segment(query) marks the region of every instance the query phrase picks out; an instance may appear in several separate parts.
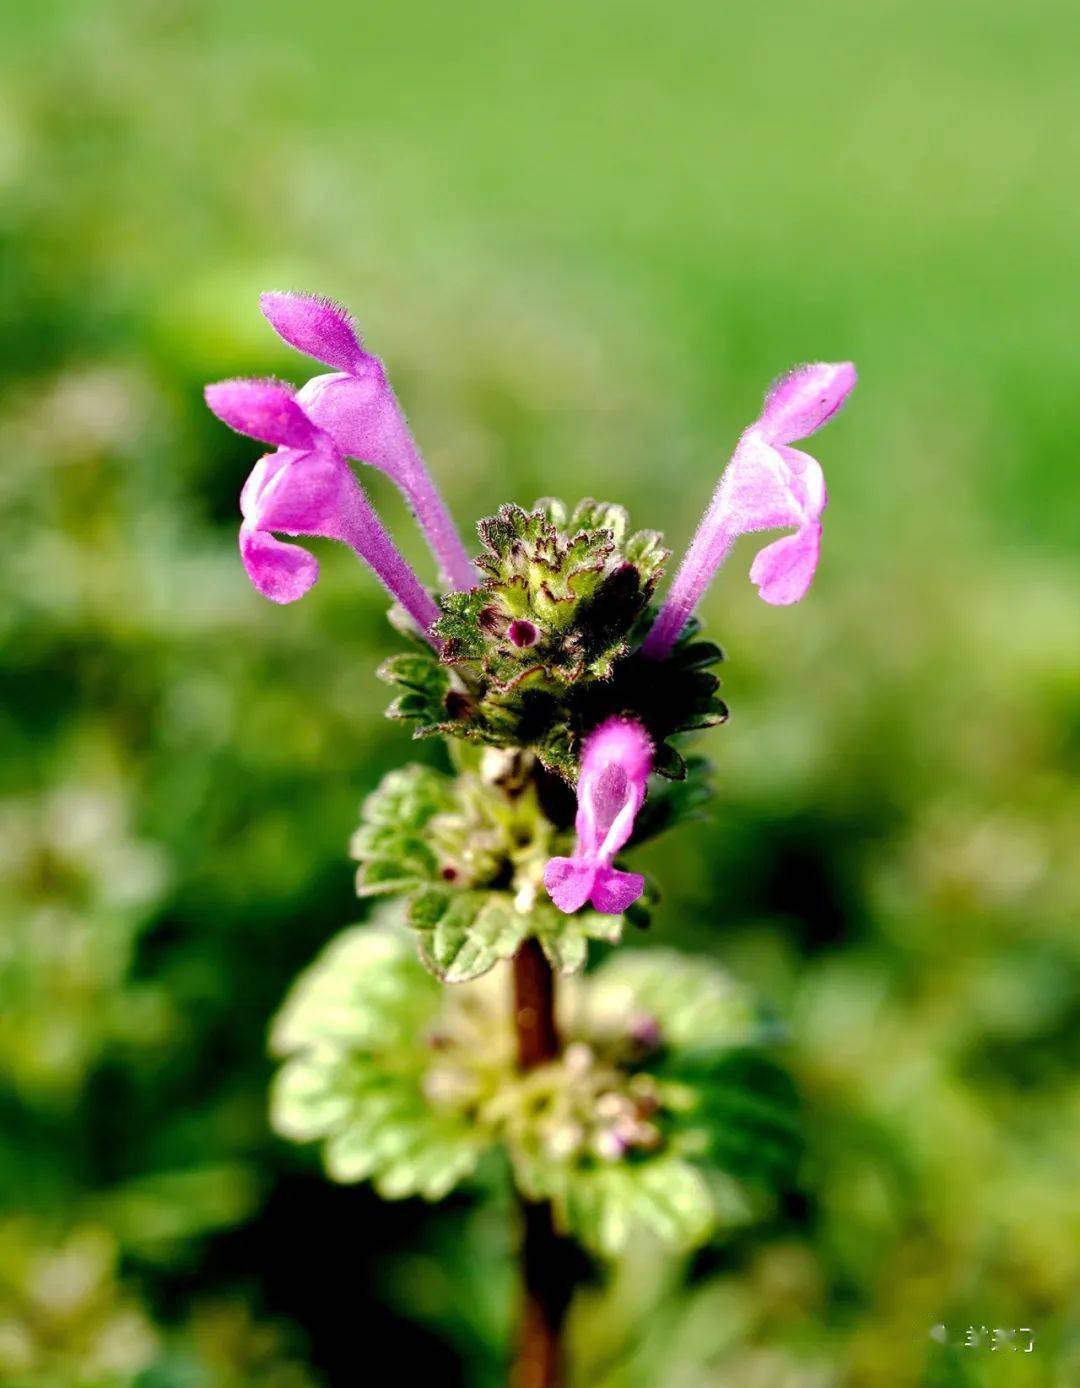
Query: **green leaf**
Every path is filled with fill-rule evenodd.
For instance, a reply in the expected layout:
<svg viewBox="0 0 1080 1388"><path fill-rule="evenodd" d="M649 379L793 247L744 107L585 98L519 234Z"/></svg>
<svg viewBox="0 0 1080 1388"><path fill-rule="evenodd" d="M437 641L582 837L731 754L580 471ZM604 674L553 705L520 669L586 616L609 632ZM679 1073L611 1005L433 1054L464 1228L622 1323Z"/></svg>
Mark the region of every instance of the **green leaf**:
<svg viewBox="0 0 1080 1388"><path fill-rule="evenodd" d="M386 1093L375 1086L369 1095L357 1096L347 1121L340 1125L325 1144L325 1165L330 1178L343 1184L371 1178L379 1194L387 1200L419 1195L428 1200L439 1200L473 1171L485 1144L461 1116L439 1114L424 1102L422 1095L402 1086Z"/></svg>
<svg viewBox="0 0 1080 1388"><path fill-rule="evenodd" d="M671 1054L659 1073L684 1085L694 1098L677 1123L694 1149L698 1160L739 1179L771 1189L793 1185L803 1148L798 1096L790 1076L774 1061L759 1052L747 1049L732 1051L700 1050Z"/></svg>
<svg viewBox="0 0 1080 1388"><path fill-rule="evenodd" d="M446 657L454 661L475 660L483 655L487 644L481 624L481 614L491 603L491 597L482 587L462 592L453 592L444 596L441 602L443 614L435 624L435 631L447 644Z"/></svg>
<svg viewBox="0 0 1080 1388"><path fill-rule="evenodd" d="M311 966L300 975L290 991L271 1031L271 1050L279 1057L323 1047L333 1050L387 1048L409 1044L437 1012L440 989L417 965L407 934L378 924L351 928L334 939Z"/></svg>
<svg viewBox="0 0 1080 1388"><path fill-rule="evenodd" d="M588 910L568 916L547 904L535 909L532 933L536 935L551 965L561 974L573 974L583 969L587 961L589 939L615 944L621 939L625 917L608 915Z"/></svg>
<svg viewBox="0 0 1080 1388"><path fill-rule="evenodd" d="M648 1014L658 1022L666 1045L678 1048L734 1049L760 1039L766 1032L765 1020L746 989L719 968L702 959L684 956L673 951L660 949L638 952L621 952L608 957L592 977L588 1005L593 1024L605 1031L629 1026L633 1017Z"/></svg>
<svg viewBox="0 0 1080 1388"><path fill-rule="evenodd" d="M382 924L350 930L334 941L296 983L273 1029L272 1046L286 1059L271 1088L271 1120L276 1132L295 1141L323 1141L327 1175L340 1183L371 1179L385 1199L416 1195L437 1200L472 1171L491 1139L464 1112L437 1105L424 1090L433 1053L425 1038L439 1017L442 995L438 984L419 967L407 936Z"/></svg>
<svg viewBox="0 0 1080 1388"><path fill-rule="evenodd" d="M556 966L568 972L584 964L588 938L617 939L623 920L588 912L567 918L543 901L520 913L507 892L454 890L434 883L412 894L411 912L427 967L461 987L445 990L421 965L407 935L384 910L379 923L347 931L299 978L273 1028L273 1048L285 1059L272 1090L272 1124L285 1138L322 1143L327 1173L340 1182L370 1179L386 1198L417 1194L436 1200L468 1175L492 1144L506 1143L518 1186L528 1198L552 1200L560 1226L600 1256L617 1256L637 1229L644 1229L679 1251L701 1244L715 1227L752 1218L775 1191L791 1185L799 1155L799 1121L794 1086L780 1067L748 1046L761 1031L759 1013L719 968L665 951L613 955L592 975L567 980L561 991L566 1051L548 1066L518 1071L508 1007L509 973L469 983L512 954L528 932L536 933Z"/></svg>
<svg viewBox="0 0 1080 1388"><path fill-rule="evenodd" d="M443 641L441 674L435 677L425 665L423 652L409 654L409 664L387 663L384 676L404 687L389 714L417 722L417 737L437 732L494 746L528 748L571 781L576 775L576 744L580 734L613 712L640 711L633 692L649 691L640 710L659 746L670 733L701 726L721 715L709 702L715 679L705 693L689 664L679 665L681 646L665 664L665 679L657 683L655 664L630 657L634 635L643 636L641 621L668 554L657 531L628 532L628 517L623 507L586 498L569 517L563 504L548 498L529 511L509 504L478 524L484 550L476 562L485 579L472 590L444 595L435 629ZM679 774L678 757L664 755L662 774ZM630 683L619 680L619 667L629 660L635 665ZM667 688L672 670L679 674L674 695Z"/></svg>
<svg viewBox="0 0 1080 1388"><path fill-rule="evenodd" d="M590 1251L605 1258L620 1255L633 1235L646 1228L671 1249L685 1252L706 1242L717 1223L717 1209L706 1177L690 1163L671 1153L636 1160L589 1164L566 1171L563 1182L545 1193L553 1202L556 1219L562 1230L580 1241Z"/></svg>
<svg viewBox="0 0 1080 1388"><path fill-rule="evenodd" d="M670 553L663 543L663 538L660 532L652 530L644 530L635 533L624 543L623 552L625 557L638 571L647 590L651 592L662 572Z"/></svg>
<svg viewBox="0 0 1080 1388"><path fill-rule="evenodd" d="M357 876L356 892L362 897L408 892L429 881L437 873L438 861L425 835L432 818L454 806L454 782L434 769L412 764L387 775L362 806L362 823L351 839L350 853L360 864Z"/></svg>
<svg viewBox="0 0 1080 1388"><path fill-rule="evenodd" d="M378 667L377 674L383 681L400 687L403 691L390 705L386 715L392 718L418 722L421 731L436 729L452 716L448 705L453 686L451 674L430 649L398 654L386 660Z"/></svg>
<svg viewBox="0 0 1080 1388"><path fill-rule="evenodd" d="M460 983L479 977L501 960L510 958L529 932L530 916L515 910L509 894L494 892L464 892L432 886L417 894L410 903L409 922L420 936L421 959L434 975L448 983Z"/></svg>

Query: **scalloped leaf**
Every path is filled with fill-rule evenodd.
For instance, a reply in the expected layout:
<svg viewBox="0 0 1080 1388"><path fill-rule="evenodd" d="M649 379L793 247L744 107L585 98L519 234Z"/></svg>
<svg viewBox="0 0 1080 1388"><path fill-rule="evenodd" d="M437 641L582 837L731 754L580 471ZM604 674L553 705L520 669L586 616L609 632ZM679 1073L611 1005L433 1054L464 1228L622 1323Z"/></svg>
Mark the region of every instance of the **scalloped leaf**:
<svg viewBox="0 0 1080 1388"><path fill-rule="evenodd" d="M767 1023L748 991L717 966L664 949L619 953L608 957L592 976L588 1004L591 1024L602 1032L626 1028L632 1015L646 1013L658 1022L666 1045L682 1049L707 1048L713 1052L740 1047L762 1040L768 1033Z"/></svg>
<svg viewBox="0 0 1080 1388"><path fill-rule="evenodd" d="M658 1072L686 1087L694 1099L679 1118L678 1127L694 1150L696 1160L745 1182L769 1189L793 1186L804 1146L798 1095L790 1075L772 1059L754 1050L719 1051L706 1049L672 1053Z"/></svg>
<svg viewBox="0 0 1080 1388"><path fill-rule="evenodd" d="M371 1179L384 1199L418 1195L430 1200L440 1199L472 1170L491 1140L461 1113L435 1107L424 1094L423 1079L431 1058L422 1038L440 1012L441 989L419 968L407 938L397 930L375 925L350 929L332 943L295 984L274 1027L271 1047L286 1059L271 1088L271 1122L278 1134L296 1141L323 1141L326 1171L333 1180L345 1183Z"/></svg>
<svg viewBox="0 0 1080 1388"><path fill-rule="evenodd" d="M461 983L479 977L501 960L509 959L530 930L530 916L514 909L511 898L507 893L456 890L431 885L417 893L409 903L408 922L419 935L421 960L435 976L447 983Z"/></svg>
<svg viewBox="0 0 1080 1388"><path fill-rule="evenodd" d="M594 974L569 983L563 1000L566 1037L584 1051L585 1069L571 1055L524 1075L517 1070L507 1012L505 976L449 992L422 968L406 932L391 926L385 909L380 922L341 934L297 981L273 1029L273 1049L285 1059L272 1089L272 1124L285 1138L322 1142L326 1170L338 1182L370 1179L386 1199L416 1194L436 1200L471 1173L490 1146L506 1141L518 1186L527 1198L552 1200L560 1226L602 1257L617 1256L636 1230L647 1230L676 1250L690 1249L706 1241L713 1229L754 1218L774 1192L792 1184L800 1147L797 1102L791 1081L774 1062L745 1046L758 1018L747 998L718 968L665 951L615 955ZM474 978L491 954L504 957L521 937L522 924L498 893L445 894L475 906L464 943L455 939L443 904L426 901L435 921L430 942L446 972ZM590 913L568 918L540 906L532 925L550 916L550 940L563 968L580 963L577 940L617 933L622 922ZM653 1134L647 1143L629 1135L623 1155L600 1144L604 1124L640 1120ZM580 1125L568 1148L553 1139L565 1124ZM602 1110L597 1096L615 1096L624 1109ZM642 1043L642 1025L652 1019L656 1039Z"/></svg>
<svg viewBox="0 0 1080 1388"><path fill-rule="evenodd" d="M533 1183L526 1186L530 1198L550 1198L558 1226L599 1257L617 1257L633 1236L645 1228L673 1250L688 1251L705 1243L718 1223L718 1209L705 1174L672 1152L631 1161L599 1162L568 1168L554 1168L532 1173Z"/></svg>
<svg viewBox="0 0 1080 1388"><path fill-rule="evenodd" d="M548 906L539 906L534 911L534 928L532 932L538 938L548 960L559 974L574 974L583 969L587 961L589 940L597 940L612 944L618 943L622 936L625 918L588 911L566 915Z"/></svg>
<svg viewBox="0 0 1080 1388"><path fill-rule="evenodd" d="M439 1008L439 987L418 968L406 934L377 924L350 928L336 937L295 981L273 1025L270 1045L278 1057L319 1047L340 1050L378 1048L386 1050L408 1045Z"/></svg>
<svg viewBox="0 0 1080 1388"><path fill-rule="evenodd" d="M361 812L363 821L350 840L350 855L360 862L356 882L357 894L362 897L409 892L430 880L437 870L438 864L425 832L431 818L454 807L453 781L433 768L412 764L386 774L376 790L365 799Z"/></svg>
<svg viewBox="0 0 1080 1388"><path fill-rule="evenodd" d="M453 682L449 670L439 662L435 654L429 650L402 652L385 660L376 671L378 677L385 682L399 686L404 691L393 700L387 710L388 718L418 723L414 736L430 735L440 729L453 715Z"/></svg>

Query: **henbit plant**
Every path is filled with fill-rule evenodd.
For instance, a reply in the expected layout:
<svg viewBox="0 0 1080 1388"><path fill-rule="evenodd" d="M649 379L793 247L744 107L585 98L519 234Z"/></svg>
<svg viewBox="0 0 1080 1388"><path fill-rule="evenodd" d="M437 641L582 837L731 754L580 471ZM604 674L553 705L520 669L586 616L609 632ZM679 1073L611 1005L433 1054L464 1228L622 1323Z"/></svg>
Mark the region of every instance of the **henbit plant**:
<svg viewBox="0 0 1080 1388"><path fill-rule="evenodd" d="M806 594L818 561L826 493L819 463L790 445L819 429L842 405L857 379L851 364L800 366L769 390L761 417L744 432L659 612L652 599L668 556L656 531L631 531L623 508L586 499L571 510L549 498L527 510L508 504L478 525L482 550L473 564L415 444L381 363L363 350L352 320L338 305L310 295L264 294L262 310L284 341L333 369L297 390L276 380L234 380L207 387L208 405L230 427L271 445L241 492L240 554L254 586L274 602L294 602L317 580L317 560L275 536L336 538L352 546L396 600L390 617L408 646L378 672L398 690L388 716L414 724L414 737L446 739L451 771L413 764L389 774L365 802L352 845L360 897L388 897L372 923L345 931L296 983L272 1032L281 1065L272 1100L273 1125L287 1138L322 1141L327 1175L341 1183L370 1179L382 1196L439 1199L465 1180L483 1186L508 1169L521 1201L523 1298L513 1379L518 1388L554 1388L563 1381L560 1332L583 1255L613 1260L642 1229L680 1251L702 1245L716 1230L756 1219L791 1179L799 1144L792 1083L762 1049L770 1030L760 1009L713 964L664 952L617 953L583 976L590 940L619 943L626 919L645 924L655 888L616 864L620 854L701 811L709 795L706 761L682 756L672 739L726 721L713 668L723 652L698 636L693 610L737 536L757 530L794 529L759 552L750 573L767 603L790 604ZM370 505L348 458L386 471L406 496L438 562L442 587L429 592L395 546Z"/></svg>

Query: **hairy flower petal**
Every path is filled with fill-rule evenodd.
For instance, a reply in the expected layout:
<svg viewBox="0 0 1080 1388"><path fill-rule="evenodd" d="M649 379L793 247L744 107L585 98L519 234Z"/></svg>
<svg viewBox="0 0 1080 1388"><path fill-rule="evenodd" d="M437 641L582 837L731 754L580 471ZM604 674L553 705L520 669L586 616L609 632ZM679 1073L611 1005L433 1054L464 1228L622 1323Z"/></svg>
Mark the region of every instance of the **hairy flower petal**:
<svg viewBox="0 0 1080 1388"><path fill-rule="evenodd" d="M386 531L333 438L309 417L290 388L278 382L238 380L207 387L206 396L210 408L234 428L280 446L257 461L240 494L242 520L240 544L243 563L256 589L275 602L292 602L304 594L318 578L319 564L305 549L279 541L273 533L328 538L346 542L374 571L379 580L412 617L431 644L439 645L430 630L440 611Z"/></svg>
<svg viewBox="0 0 1080 1388"><path fill-rule="evenodd" d="M315 376L302 387L298 397L311 418L333 438L344 454L382 470L406 490L414 480L416 453L406 423L386 378L382 363L375 357L366 357L362 374L355 375L339 372Z"/></svg>
<svg viewBox="0 0 1080 1388"><path fill-rule="evenodd" d="M643 726L634 719L617 717L606 720L584 740L578 784L577 843L572 857L550 859L545 871L545 885L556 906L567 914L580 908L588 900L601 913L620 914L644 891L644 880L640 875L621 872L612 867L615 856L628 840L644 798L655 749Z"/></svg>
<svg viewBox="0 0 1080 1388"><path fill-rule="evenodd" d="M317 296L269 291L260 297L262 312L284 341L337 370L311 379L300 391L298 400L309 417L334 439L342 454L374 466L389 475L408 500L448 584L459 591L474 586L478 576L445 503L425 465L380 360L364 350L353 320L343 307Z"/></svg>
<svg viewBox="0 0 1080 1388"><path fill-rule="evenodd" d="M306 412L297 402L295 390L286 383L271 379L238 378L208 385L203 392L208 406L222 421L237 432L269 444L297 448L311 448L317 432Z"/></svg>
<svg viewBox="0 0 1080 1388"><path fill-rule="evenodd" d="M593 907L602 914L621 915L644 893L645 879L641 874L624 872L613 868L600 867L596 871L591 896Z"/></svg>
<svg viewBox="0 0 1080 1388"><path fill-rule="evenodd" d="M259 492L256 507L259 527L264 530L336 539L349 542L355 538L358 515L365 509L366 501L355 478L339 456L325 449L315 449L304 453L291 450L288 458L271 473L267 470L267 480Z"/></svg>
<svg viewBox="0 0 1080 1388"><path fill-rule="evenodd" d="M359 368L365 355L352 316L340 305L326 298L298 293L270 291L260 295L260 306L264 315L281 338L299 351L341 371L353 373Z"/></svg>
<svg viewBox="0 0 1080 1388"><path fill-rule="evenodd" d="M252 583L261 594L274 602L285 604L295 601L304 595L317 580L319 571L318 561L306 550L299 546L281 542L271 534L251 528L245 524L240 531L240 547L243 564Z"/></svg>
<svg viewBox="0 0 1080 1388"><path fill-rule="evenodd" d="M712 579L739 535L790 526L797 532L762 549L751 568L751 577L765 602L782 605L799 601L809 588L820 556L821 516L828 501L823 473L815 458L789 445L820 428L842 405L858 379L852 363L816 364L797 368L780 379L767 395L762 415L743 435L721 478L658 615L643 644L641 653L655 660L668 655Z"/></svg>
<svg viewBox="0 0 1080 1388"><path fill-rule="evenodd" d="M820 522L805 526L793 535L785 536L767 546L758 553L750 570L750 579L758 586L760 595L765 601L773 605L788 605L799 601L809 588L819 559L822 530Z"/></svg>
<svg viewBox="0 0 1080 1388"><path fill-rule="evenodd" d="M545 866L544 883L553 902L564 913L571 914L586 904L592 892L596 876L596 866L574 858L554 857Z"/></svg>
<svg viewBox="0 0 1080 1388"><path fill-rule="evenodd" d="M856 384L857 376L853 362L808 364L796 368L779 378L767 394L762 414L757 426L758 431L772 443L789 444L806 438L824 425L841 407Z"/></svg>

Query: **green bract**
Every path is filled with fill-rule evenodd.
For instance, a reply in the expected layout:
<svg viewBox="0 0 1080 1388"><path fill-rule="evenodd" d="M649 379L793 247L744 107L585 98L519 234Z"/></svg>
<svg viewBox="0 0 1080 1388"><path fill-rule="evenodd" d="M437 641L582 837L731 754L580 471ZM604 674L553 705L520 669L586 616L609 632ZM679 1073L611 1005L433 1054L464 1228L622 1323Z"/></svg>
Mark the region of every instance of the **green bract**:
<svg viewBox="0 0 1080 1388"><path fill-rule="evenodd" d="M426 647L391 658L380 669L382 677L402 690L389 709L390 716L415 722L417 737L439 734L494 746L531 749L546 768L574 781L580 736L612 714L631 712L645 723L657 747L656 771L677 778L685 774L684 762L667 740L673 735L725 721L728 711L716 695L718 680L708 669L723 657L714 644L695 641L691 626L664 665L664 680L656 680L656 664L642 659L636 649L652 615L649 602L668 555L656 531L630 533L624 508L586 499L569 516L561 501L539 501L531 511L508 505L478 525L484 548L476 563L486 576L478 587L445 595L434 631L443 641L441 657Z"/></svg>
<svg viewBox="0 0 1080 1388"><path fill-rule="evenodd" d="M551 1199L559 1227L599 1255L617 1255L634 1231L645 1226L674 1248L690 1248L703 1242L716 1227L750 1219L763 1208L763 1199L790 1180L798 1144L791 1087L754 1047L763 1036L762 1021L743 991L712 965L663 952L614 956L592 975L569 980L560 991L560 1025L566 1045L557 1061L519 1072L501 970L457 989L442 989L419 965L405 933L383 922L344 932L297 982L273 1030L273 1049L285 1060L274 1089L273 1119L277 1132L297 1140L320 1140L329 1176L344 1183L369 1178L386 1198L417 1194L435 1200L474 1172L481 1155L497 1147L507 1152L518 1188L531 1199Z"/></svg>

